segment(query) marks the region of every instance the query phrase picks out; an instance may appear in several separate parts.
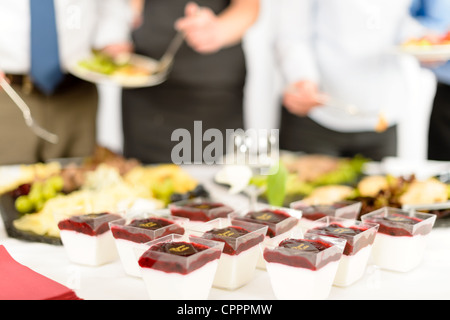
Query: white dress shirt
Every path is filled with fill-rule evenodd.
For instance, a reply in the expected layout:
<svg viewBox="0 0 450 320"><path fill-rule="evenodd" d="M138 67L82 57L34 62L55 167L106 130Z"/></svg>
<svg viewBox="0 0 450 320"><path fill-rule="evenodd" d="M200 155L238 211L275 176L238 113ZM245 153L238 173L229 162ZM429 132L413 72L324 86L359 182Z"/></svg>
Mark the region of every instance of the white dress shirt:
<svg viewBox="0 0 450 320"><path fill-rule="evenodd" d="M402 114L407 114L414 88L420 81L422 71L418 62L413 57L397 53L396 49L400 43L409 37L422 35L426 30L408 15L411 0L278 0L279 18L275 40L278 61L286 86L301 80L311 80L317 82L321 91L340 102L352 104L369 115L354 117L332 106L316 107L309 115L313 120L326 127L341 132L373 131L379 118L379 114L382 110L390 124L396 123Z"/></svg>
<svg viewBox="0 0 450 320"><path fill-rule="evenodd" d="M54 0L56 16L61 61L63 69L87 54L93 48L102 48L109 44L120 43L130 40L129 32L130 32L132 15L128 0ZM29 0L0 0L0 69L6 73L21 74L27 74L30 68L30 17Z"/></svg>

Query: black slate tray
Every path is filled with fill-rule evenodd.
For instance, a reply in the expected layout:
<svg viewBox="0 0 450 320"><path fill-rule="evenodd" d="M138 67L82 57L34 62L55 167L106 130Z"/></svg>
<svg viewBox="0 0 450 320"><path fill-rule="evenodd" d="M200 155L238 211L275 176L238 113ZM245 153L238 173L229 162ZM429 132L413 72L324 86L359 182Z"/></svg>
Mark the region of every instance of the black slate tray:
<svg viewBox="0 0 450 320"><path fill-rule="evenodd" d="M20 218L21 214L15 209L14 199L10 193L6 193L0 196L0 213L2 217L7 234L10 237L26 241L33 242L38 242L50 244L55 245L62 245L61 239L57 237L41 235L28 231L20 230L14 227L13 221Z"/></svg>

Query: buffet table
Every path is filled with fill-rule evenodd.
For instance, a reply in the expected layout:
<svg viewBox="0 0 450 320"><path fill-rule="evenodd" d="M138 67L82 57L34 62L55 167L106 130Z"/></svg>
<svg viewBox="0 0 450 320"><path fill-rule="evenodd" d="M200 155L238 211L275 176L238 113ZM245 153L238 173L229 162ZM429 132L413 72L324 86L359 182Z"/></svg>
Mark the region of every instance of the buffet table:
<svg viewBox="0 0 450 320"><path fill-rule="evenodd" d="M16 261L49 278L74 290L79 297L86 300L138 300L149 299L142 279L126 275L119 260L99 267L90 267L78 265L69 262L63 247L59 246L25 241L9 238L0 219L0 245L4 246ZM333 286L329 298L335 300L345 299L350 300L383 299L393 300L432 299L446 300L450 298L450 228L444 227L434 227L430 235L426 253L422 264L413 271L406 273L400 273L382 270L369 262L364 277L349 287L342 288ZM209 300L275 300L267 272L263 270L257 269L252 282L234 291L230 291L212 288ZM213 178L219 168L214 166L192 166L184 167L189 173L203 184L213 197L217 198L228 204L237 206L246 205L249 200L243 195L231 195L225 187L216 184Z"/></svg>

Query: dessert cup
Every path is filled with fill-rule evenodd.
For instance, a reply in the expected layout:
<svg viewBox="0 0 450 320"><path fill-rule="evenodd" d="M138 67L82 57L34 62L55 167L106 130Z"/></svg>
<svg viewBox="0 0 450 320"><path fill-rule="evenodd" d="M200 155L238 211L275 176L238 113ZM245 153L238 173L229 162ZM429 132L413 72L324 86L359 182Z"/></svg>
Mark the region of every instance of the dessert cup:
<svg viewBox="0 0 450 320"><path fill-rule="evenodd" d="M378 228L378 224L366 223L351 219L343 219L330 216L327 216L315 221L316 226L307 232L311 233L341 238L346 240L346 245L342 256L340 260L338 269L333 283L334 285L343 287L351 285L363 277L370 257L371 251L376 235Z"/></svg>
<svg viewBox="0 0 450 320"><path fill-rule="evenodd" d="M196 237L183 236L175 234L172 234L146 243L148 248L141 256L138 250L136 251L139 257L138 262L141 269L141 274L147 289L150 299L157 300L204 300L208 298L224 245L224 243Z"/></svg>
<svg viewBox="0 0 450 320"><path fill-rule="evenodd" d="M287 238L293 236L293 232L297 232L298 221L302 214L301 211L287 208L265 205L259 205L255 210L245 211L231 214L230 218L234 220L239 220L262 225L268 227L266 235L263 244L272 246L277 244ZM258 260L257 267L261 269L265 269L265 262L261 254Z"/></svg>
<svg viewBox="0 0 450 320"><path fill-rule="evenodd" d="M161 237L171 234L178 234L182 235L185 233L184 224L189 220L183 218L167 216L154 216L144 215L140 217L135 216L131 219L124 218L110 222L110 227L120 259L126 273L131 276L140 277L140 269L135 256L135 247L142 246L146 243Z"/></svg>
<svg viewBox="0 0 450 320"><path fill-rule="evenodd" d="M62 220L58 222L58 226L62 243L68 256L70 261L83 265L94 266L99 266L114 261L118 258L116 247L111 233L109 227L109 222L120 219L121 215L109 213L95 213L91 214L76 215Z"/></svg>
<svg viewBox="0 0 450 320"><path fill-rule="evenodd" d="M372 257L374 264L384 269L401 272L407 272L417 267L423 259L428 236L431 231L436 219L436 215L432 214L422 213L415 211L406 211L399 209L389 207L385 207L363 215L361 218L364 223L374 223L379 224L379 226L372 250Z"/></svg>
<svg viewBox="0 0 450 320"><path fill-rule="evenodd" d="M329 295L339 264L345 246L346 240L340 238L330 237L314 234L307 234L301 239L290 238L283 240L277 247L261 246L272 288L277 299L288 300L326 299Z"/></svg>
<svg viewBox="0 0 450 320"><path fill-rule="evenodd" d="M218 218L205 223L197 228L188 231L190 234L200 236L206 239L224 242L224 249L220 258L218 268L214 279L213 286L222 289L234 290L250 282L253 278L257 262L260 256L259 244L264 240L268 227L260 224L256 224L228 218Z"/></svg>
<svg viewBox="0 0 450 320"><path fill-rule="evenodd" d="M357 219L361 209L362 203L353 201L342 201L336 202L330 205L329 204L325 205L314 205L306 204L300 200L290 204L290 207L294 209L302 211L302 216L299 221L299 225L303 232L306 233L308 229L314 226L314 221L324 217L329 216L347 219Z"/></svg>
<svg viewBox="0 0 450 320"><path fill-rule="evenodd" d="M182 217L189 219L189 224L192 225L212 220L221 217L225 218L235 210L231 207L220 202L209 199L203 198L196 198L194 199L184 200L170 204L169 208L172 215Z"/></svg>

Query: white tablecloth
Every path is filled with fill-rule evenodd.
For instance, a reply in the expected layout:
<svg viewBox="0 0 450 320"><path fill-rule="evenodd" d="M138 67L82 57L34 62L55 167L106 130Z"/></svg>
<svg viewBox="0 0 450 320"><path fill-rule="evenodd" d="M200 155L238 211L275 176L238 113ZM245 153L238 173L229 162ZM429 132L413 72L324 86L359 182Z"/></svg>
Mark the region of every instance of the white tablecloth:
<svg viewBox="0 0 450 320"><path fill-rule="evenodd" d="M129 276L125 274L120 261L97 267L90 267L78 265L70 262L67 257L63 247L39 243L26 242L8 237L0 219L0 245L4 245L13 258L20 263L54 280L75 290L79 297L88 300L132 300L149 299L142 279ZM353 299L357 300L374 299L400 299L404 300L413 299L450 299L450 228L434 228L430 234L427 250L422 264L414 270L407 273L400 273L382 270L372 264L368 264L364 277L352 285L344 288L332 287L329 299ZM233 291L212 288L209 299L214 300L275 300L267 271L257 269L253 280L245 286ZM213 177L217 167L187 166L187 170L201 181L214 197L222 198L224 202L241 205L246 203L247 199L243 195L233 196L229 195L226 189L213 183Z"/></svg>

